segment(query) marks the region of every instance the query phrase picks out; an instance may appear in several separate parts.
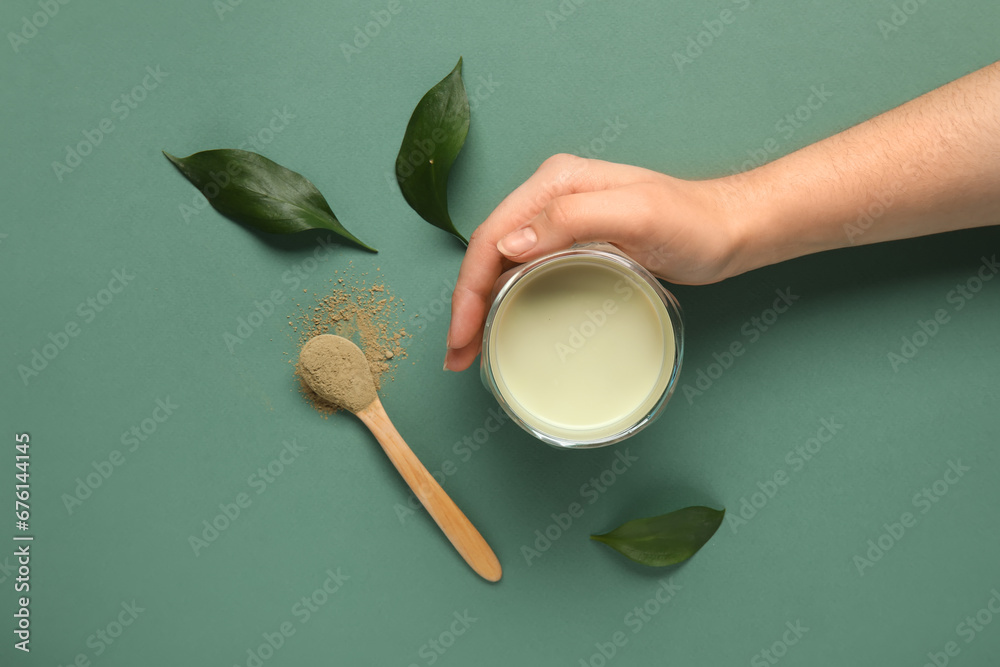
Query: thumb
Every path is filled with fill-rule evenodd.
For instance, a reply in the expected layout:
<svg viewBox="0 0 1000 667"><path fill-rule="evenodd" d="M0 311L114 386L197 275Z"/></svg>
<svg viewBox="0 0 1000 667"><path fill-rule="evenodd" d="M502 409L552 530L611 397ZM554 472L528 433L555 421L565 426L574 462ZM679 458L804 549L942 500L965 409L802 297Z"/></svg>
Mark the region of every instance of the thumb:
<svg viewBox="0 0 1000 667"><path fill-rule="evenodd" d="M574 244L600 241L616 243L631 244L638 240L650 216L646 197L629 188L616 189L565 195L553 199L533 218L521 227L500 239L496 248L508 259L520 263L567 248Z"/></svg>

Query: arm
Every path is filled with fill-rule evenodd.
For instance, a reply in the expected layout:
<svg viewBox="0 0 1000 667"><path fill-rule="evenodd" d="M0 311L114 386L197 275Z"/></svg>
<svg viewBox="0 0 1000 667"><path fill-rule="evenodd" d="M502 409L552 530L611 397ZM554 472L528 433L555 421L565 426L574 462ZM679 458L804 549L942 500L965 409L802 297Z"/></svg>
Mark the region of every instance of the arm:
<svg viewBox="0 0 1000 667"><path fill-rule="evenodd" d="M1000 61L861 124L733 179L736 187L752 193L754 215L743 222L742 245L743 271L828 249L886 241L1000 223Z"/></svg>
<svg viewBox="0 0 1000 667"><path fill-rule="evenodd" d="M704 181L686 181L637 167L561 155L549 159L527 181L510 194L472 235L454 292L445 369L466 369L478 355L489 295L495 280L505 268L584 241L611 241L664 280L686 284L706 284L767 265L818 251L1000 223L1000 63L993 64L855 127L744 174Z"/></svg>

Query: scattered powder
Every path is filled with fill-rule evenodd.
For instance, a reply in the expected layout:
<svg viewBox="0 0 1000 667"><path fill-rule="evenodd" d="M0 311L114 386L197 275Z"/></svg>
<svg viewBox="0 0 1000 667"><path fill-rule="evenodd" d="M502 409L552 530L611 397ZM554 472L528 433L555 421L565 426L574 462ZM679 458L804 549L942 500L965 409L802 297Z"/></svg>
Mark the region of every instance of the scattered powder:
<svg viewBox="0 0 1000 667"><path fill-rule="evenodd" d="M353 264L346 269L344 277L330 278L326 295L314 294L315 302L307 304L297 304L299 312L287 319L290 329L297 338L297 352L294 359L289 359L289 363L296 365L298 354L310 339L320 334L335 334L351 340L361 348L368 363L376 390L381 391L388 381L395 379L393 374L401 360L406 358L406 342L409 337L401 323L405 306L402 300L392 295L384 283L367 284L367 272L351 278ZM341 409L317 395L305 382L296 368L302 394L318 411L326 416Z"/></svg>

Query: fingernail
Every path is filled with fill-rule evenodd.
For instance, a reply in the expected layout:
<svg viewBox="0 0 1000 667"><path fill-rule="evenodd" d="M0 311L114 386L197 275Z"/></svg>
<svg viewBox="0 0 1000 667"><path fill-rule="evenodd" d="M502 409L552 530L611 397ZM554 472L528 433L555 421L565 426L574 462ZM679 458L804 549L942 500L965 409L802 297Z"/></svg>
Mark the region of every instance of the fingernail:
<svg viewBox="0 0 1000 667"><path fill-rule="evenodd" d="M538 239L536 234L532 228L526 226L526 228L516 231L504 237L497 243L497 247L500 252L507 256L516 256L524 253L534 247Z"/></svg>
<svg viewBox="0 0 1000 667"><path fill-rule="evenodd" d="M443 369L445 371L449 371L449 361L452 354L452 350L450 348L446 351L446 355L444 360Z"/></svg>

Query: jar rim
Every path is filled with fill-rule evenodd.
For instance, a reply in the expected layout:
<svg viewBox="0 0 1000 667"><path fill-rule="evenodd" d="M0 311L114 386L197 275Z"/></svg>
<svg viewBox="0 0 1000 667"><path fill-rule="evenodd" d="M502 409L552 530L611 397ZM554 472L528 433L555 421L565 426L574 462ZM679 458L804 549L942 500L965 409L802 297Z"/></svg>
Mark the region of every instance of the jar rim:
<svg viewBox="0 0 1000 667"><path fill-rule="evenodd" d="M603 243L580 244L549 254L513 268L501 275L495 283L491 296L491 304L484 327L480 367L482 381L513 421L534 437L558 449L588 449L606 446L623 440L639 432L659 417L676 386L683 356L683 324L681 308L675 297L646 269L616 247ZM624 428L609 435L582 440L547 432L537 426L525 421L504 395L497 381L494 359L494 338L496 321L506 300L518 285L538 271L555 263L562 263L574 259L591 259L612 265L647 287L652 296L657 297L667 317L674 339L674 357L670 367L670 374L660 396L641 417Z"/></svg>

